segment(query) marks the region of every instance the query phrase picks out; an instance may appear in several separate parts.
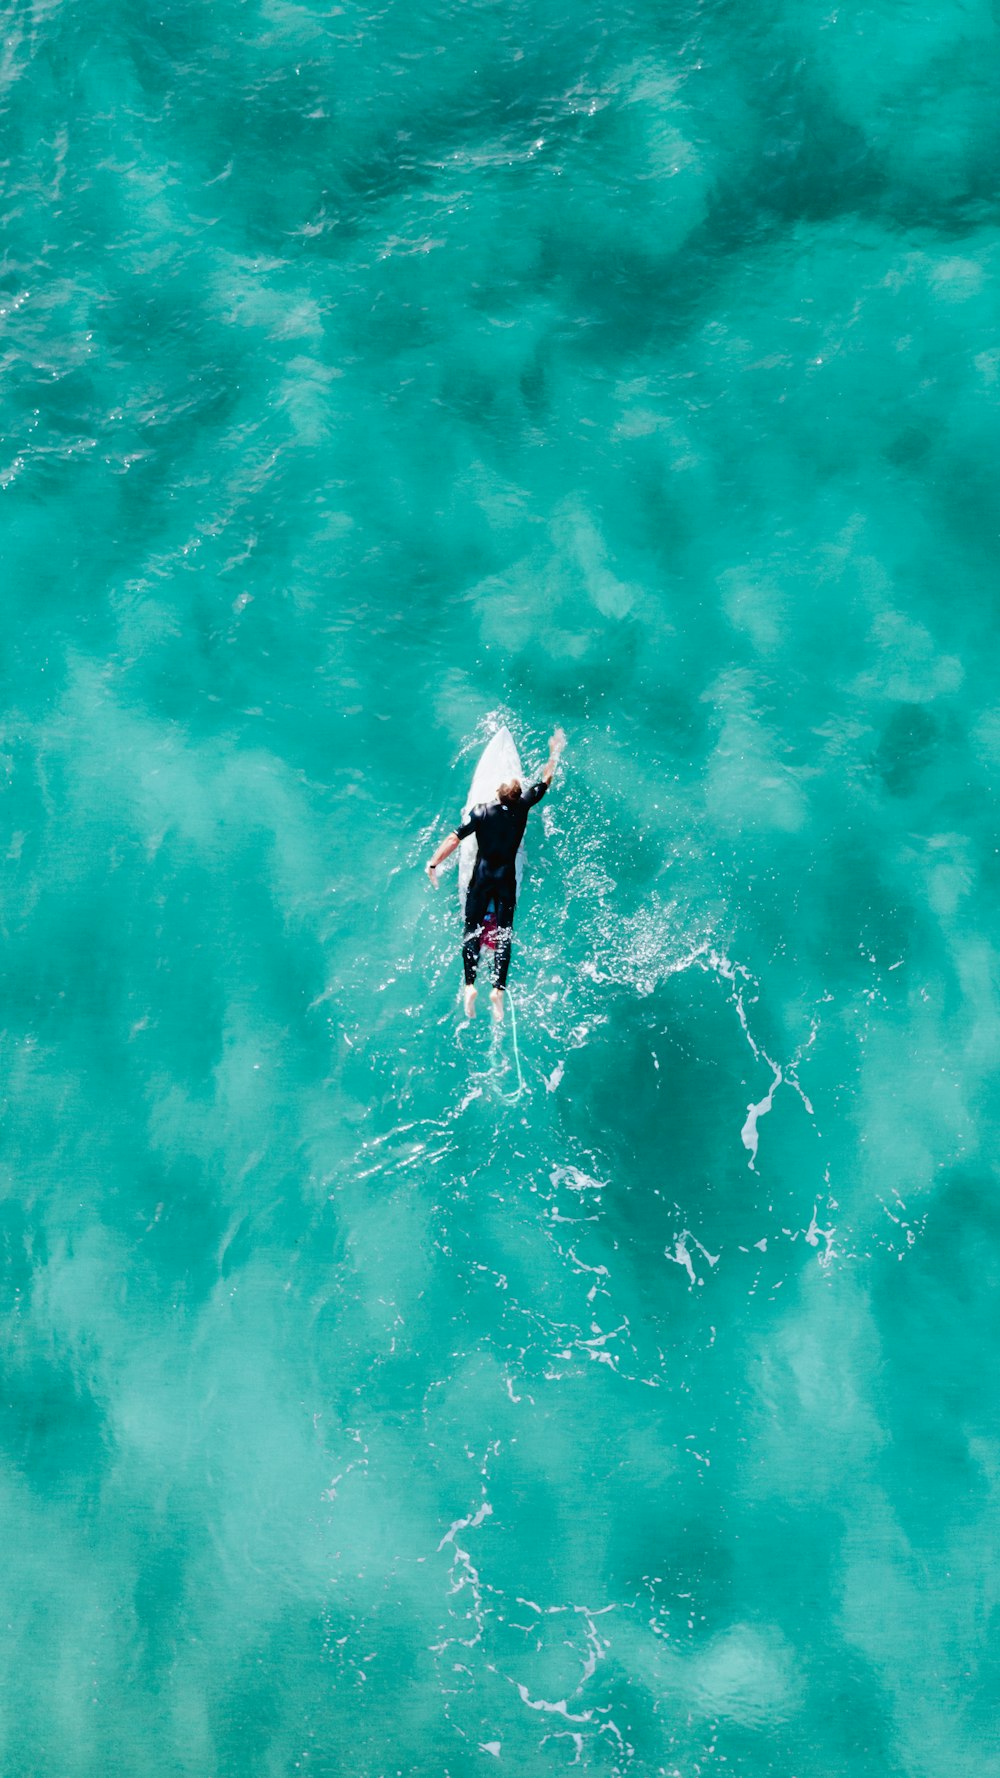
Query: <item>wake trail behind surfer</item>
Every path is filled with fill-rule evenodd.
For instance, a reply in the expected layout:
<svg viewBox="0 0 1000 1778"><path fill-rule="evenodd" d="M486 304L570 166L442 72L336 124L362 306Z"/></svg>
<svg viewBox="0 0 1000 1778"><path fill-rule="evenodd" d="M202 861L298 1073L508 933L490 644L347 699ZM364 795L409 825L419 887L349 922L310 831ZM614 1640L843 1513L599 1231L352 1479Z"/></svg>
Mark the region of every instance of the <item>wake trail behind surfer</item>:
<svg viewBox="0 0 1000 1778"><path fill-rule="evenodd" d="M504 1017L504 995L510 959L511 939L517 894L516 861L530 810L541 800L550 785L567 741L563 730L557 727L549 741L550 755L538 779L525 789L518 778L497 787L496 801L471 807L467 819L442 841L425 869L433 887L438 887L437 868L469 836L475 834L478 852L466 898L463 949L465 1015L472 1018L476 1003L475 976L488 915L495 921L494 985L490 996L494 1017L499 1023Z"/></svg>

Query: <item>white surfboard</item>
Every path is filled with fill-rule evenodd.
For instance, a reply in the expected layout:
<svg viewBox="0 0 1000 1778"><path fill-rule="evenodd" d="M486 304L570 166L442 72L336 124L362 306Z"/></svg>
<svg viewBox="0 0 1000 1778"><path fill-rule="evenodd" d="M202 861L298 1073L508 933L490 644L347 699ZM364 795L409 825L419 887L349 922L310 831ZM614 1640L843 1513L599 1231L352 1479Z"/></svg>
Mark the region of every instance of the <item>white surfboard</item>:
<svg viewBox="0 0 1000 1778"><path fill-rule="evenodd" d="M498 786L517 777L527 789L516 746L508 728L504 725L493 735L478 762L463 811L463 820L467 818L471 808L479 804L496 802ZM476 835L470 835L460 843L458 879L460 900L463 907L478 853ZM516 882L520 894L524 860L523 842L516 859Z"/></svg>

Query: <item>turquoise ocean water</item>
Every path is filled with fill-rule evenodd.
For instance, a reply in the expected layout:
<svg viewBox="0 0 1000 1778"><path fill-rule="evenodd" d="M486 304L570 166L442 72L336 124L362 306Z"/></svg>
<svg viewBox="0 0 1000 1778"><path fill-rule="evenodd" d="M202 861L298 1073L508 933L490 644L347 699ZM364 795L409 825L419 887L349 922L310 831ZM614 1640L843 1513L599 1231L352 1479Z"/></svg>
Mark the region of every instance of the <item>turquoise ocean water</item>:
<svg viewBox="0 0 1000 1778"><path fill-rule="evenodd" d="M1000 33L986 0L863 4L413 0L383 5L12 0L3 29L0 490L3 614L0 1761L2 1778L467 1778L576 1771L616 1778L985 1778L1000 1770L1000 1318L997 547L1000 530ZM461 806L479 749L504 720L535 767L556 721L570 734L564 770L533 826L511 978L517 1033L459 1024L455 877L434 897L420 867Z"/></svg>

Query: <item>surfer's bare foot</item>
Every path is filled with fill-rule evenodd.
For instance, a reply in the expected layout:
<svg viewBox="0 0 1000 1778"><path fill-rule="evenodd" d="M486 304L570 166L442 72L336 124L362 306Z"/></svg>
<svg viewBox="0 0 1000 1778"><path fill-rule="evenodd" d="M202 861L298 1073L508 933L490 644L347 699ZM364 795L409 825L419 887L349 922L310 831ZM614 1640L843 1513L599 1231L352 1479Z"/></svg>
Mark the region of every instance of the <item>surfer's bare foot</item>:
<svg viewBox="0 0 1000 1778"><path fill-rule="evenodd" d="M494 1019L498 1023L502 1023L504 1019L504 990L495 987L491 992L490 999Z"/></svg>
<svg viewBox="0 0 1000 1778"><path fill-rule="evenodd" d="M464 990L464 1007L465 1017L471 1020L475 1013L477 997L477 991L474 985L467 985Z"/></svg>

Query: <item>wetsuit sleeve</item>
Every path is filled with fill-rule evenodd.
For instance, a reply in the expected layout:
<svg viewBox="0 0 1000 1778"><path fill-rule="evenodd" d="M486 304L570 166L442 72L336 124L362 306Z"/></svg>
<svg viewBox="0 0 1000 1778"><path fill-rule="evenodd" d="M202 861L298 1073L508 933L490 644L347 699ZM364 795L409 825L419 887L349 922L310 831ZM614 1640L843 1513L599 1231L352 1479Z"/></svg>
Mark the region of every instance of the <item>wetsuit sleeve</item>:
<svg viewBox="0 0 1000 1778"><path fill-rule="evenodd" d="M476 832L478 823L483 811L482 805L477 805L470 810L468 818L454 830L457 837L460 841Z"/></svg>
<svg viewBox="0 0 1000 1778"><path fill-rule="evenodd" d="M527 789L523 798L525 806L529 808L537 804L546 793L548 787L544 780L539 779Z"/></svg>

